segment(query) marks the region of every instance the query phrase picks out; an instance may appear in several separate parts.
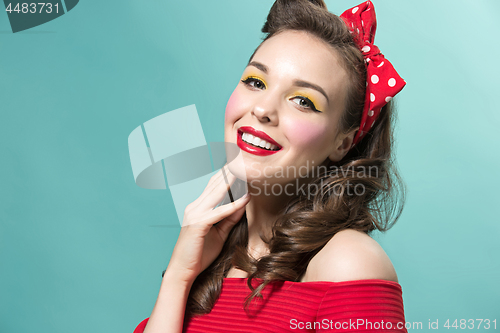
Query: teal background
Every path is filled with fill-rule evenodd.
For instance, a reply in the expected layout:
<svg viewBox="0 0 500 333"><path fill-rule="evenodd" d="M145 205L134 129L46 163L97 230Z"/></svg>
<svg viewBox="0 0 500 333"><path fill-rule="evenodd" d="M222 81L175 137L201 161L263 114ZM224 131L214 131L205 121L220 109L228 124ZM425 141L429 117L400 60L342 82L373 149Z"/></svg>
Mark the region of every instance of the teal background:
<svg viewBox="0 0 500 333"><path fill-rule="evenodd" d="M166 267L180 229L169 192L141 189L134 182L128 154L127 137L134 128L159 114L195 103L207 141L223 141L224 107L248 59L261 38L260 29L273 1L201 1L98 1L82 0L72 11L55 20L29 30L12 34L5 11L0 14L0 332L132 332L137 324L150 315L159 290L162 270ZM375 42L408 84L398 97L399 114L397 149L400 169L409 189L406 207L400 220L387 234L377 237L395 265L402 286L407 321L423 322L425 332L429 321L439 319L440 331L445 320L487 318L500 320L499 219L497 215L500 161L498 154L500 115L496 106L500 25L500 4L497 0L443 1L398 1L374 0L379 24ZM338 14L360 2L349 0L327 1L330 11Z"/></svg>

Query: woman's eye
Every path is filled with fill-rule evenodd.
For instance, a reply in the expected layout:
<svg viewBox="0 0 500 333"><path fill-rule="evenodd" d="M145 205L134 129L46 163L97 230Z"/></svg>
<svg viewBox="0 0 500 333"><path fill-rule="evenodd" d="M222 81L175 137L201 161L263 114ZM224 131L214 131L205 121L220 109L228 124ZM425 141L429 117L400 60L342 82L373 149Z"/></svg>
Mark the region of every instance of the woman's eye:
<svg viewBox="0 0 500 333"><path fill-rule="evenodd" d="M248 79L242 80L242 82L251 87L259 89L265 89L265 84L259 79L251 77L246 78Z"/></svg>
<svg viewBox="0 0 500 333"><path fill-rule="evenodd" d="M318 112L322 112L318 110L317 110L313 102L309 99L305 97L299 96L292 98L292 101L297 104L302 108L305 109L309 109Z"/></svg>

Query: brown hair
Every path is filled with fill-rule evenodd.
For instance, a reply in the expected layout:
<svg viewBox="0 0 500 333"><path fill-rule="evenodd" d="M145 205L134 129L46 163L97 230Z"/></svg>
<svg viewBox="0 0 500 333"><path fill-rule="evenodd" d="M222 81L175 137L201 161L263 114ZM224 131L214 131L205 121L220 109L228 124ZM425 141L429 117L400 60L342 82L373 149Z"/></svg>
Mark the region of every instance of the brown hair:
<svg viewBox="0 0 500 333"><path fill-rule="evenodd" d="M263 239L269 246L270 253L255 261L247 252L248 240L248 226L245 214L232 230L220 254L214 262L196 278L191 289L186 309L188 315L209 313L220 294L223 280L232 265L250 274L247 283L251 291L247 299L246 305L256 296L261 297L261 292L266 285L274 280L300 281L310 261L338 231L350 228L368 233L374 230L387 231L401 215L405 197L405 187L397 172L393 158L393 124L395 117L391 100L383 109L375 124L362 140L339 162L329 162L328 170L311 181L320 189L314 196L300 196L291 199L284 211L277 219L273 226L271 239ZM329 12L323 0L277 0L272 6L262 30L266 35L264 41L285 30L305 31L328 43L337 52L343 67L350 77L345 110L342 116L340 128L345 133L359 126L365 98L366 71L362 54L356 45L347 26L339 17ZM363 188L363 194L350 195L344 190L349 184ZM251 284L254 278L263 280L255 289ZM344 172L331 174L335 168Z"/></svg>

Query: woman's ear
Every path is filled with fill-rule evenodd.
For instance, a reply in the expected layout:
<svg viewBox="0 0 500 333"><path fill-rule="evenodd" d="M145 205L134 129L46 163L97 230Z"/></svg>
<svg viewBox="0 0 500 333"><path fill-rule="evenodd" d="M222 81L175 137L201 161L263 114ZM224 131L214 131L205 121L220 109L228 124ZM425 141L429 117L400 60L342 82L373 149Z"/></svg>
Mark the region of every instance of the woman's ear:
<svg viewBox="0 0 500 333"><path fill-rule="evenodd" d="M336 162L341 160L347 153L350 149L355 135L359 128L358 126L347 133L339 133L335 141L332 152L329 156L329 158L332 162Z"/></svg>

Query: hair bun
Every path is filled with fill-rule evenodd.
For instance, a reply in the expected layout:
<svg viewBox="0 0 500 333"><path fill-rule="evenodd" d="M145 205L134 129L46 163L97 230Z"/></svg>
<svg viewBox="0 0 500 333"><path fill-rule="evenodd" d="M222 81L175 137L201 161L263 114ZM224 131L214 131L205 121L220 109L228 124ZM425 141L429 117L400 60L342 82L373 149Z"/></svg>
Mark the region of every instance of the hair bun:
<svg viewBox="0 0 500 333"><path fill-rule="evenodd" d="M324 0L276 0L270 10L265 23L261 30L264 33L269 34L276 30L276 26L293 26L296 18L302 16L322 16L326 12L328 12L327 7Z"/></svg>
<svg viewBox="0 0 500 333"><path fill-rule="evenodd" d="M324 1L322 0L310 0L308 1L322 8L327 9L327 7Z"/></svg>
<svg viewBox="0 0 500 333"><path fill-rule="evenodd" d="M275 5L280 5L285 6L290 5L292 6L296 4L305 3L310 3L314 5L318 6L322 8L327 9L327 7L324 1L325 0L276 0L275 3Z"/></svg>

